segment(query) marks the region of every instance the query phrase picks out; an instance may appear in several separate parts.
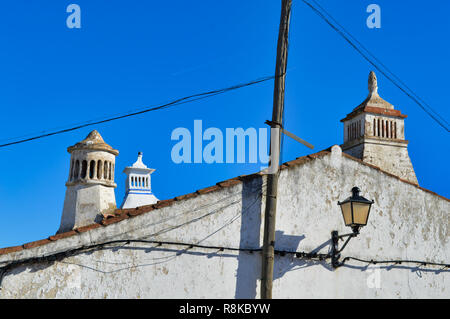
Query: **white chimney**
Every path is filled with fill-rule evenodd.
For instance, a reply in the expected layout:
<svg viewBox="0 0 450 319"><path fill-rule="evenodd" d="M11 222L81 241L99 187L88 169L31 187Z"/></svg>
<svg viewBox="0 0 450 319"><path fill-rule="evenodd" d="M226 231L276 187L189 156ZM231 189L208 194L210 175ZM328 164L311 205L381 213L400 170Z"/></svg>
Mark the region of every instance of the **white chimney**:
<svg viewBox="0 0 450 319"><path fill-rule="evenodd" d="M126 192L124 200L121 208L135 208L140 206L149 205L157 203L158 199L153 195L151 188L151 174L156 170L147 167L142 161L143 154L139 151L137 160L132 166L124 168L124 173L128 174L127 175L126 184Z"/></svg>

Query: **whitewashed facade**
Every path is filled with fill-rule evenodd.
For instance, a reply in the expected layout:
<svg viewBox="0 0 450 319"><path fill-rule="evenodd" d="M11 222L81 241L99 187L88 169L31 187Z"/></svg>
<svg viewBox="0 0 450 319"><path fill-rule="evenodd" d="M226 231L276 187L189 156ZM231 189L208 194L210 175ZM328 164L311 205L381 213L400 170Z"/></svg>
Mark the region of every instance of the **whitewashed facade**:
<svg viewBox="0 0 450 319"><path fill-rule="evenodd" d="M0 298L258 298L260 291L261 255L259 251L262 245L265 202L266 176L258 173L221 182L216 185L152 205L115 210L111 217L25 245L0 249ZM329 149L281 165L277 203L276 240L275 249L283 252L275 255L273 293L273 298L450 298L449 268L412 263L370 265L356 260L350 260L335 270L331 265L330 258L308 258L288 252L301 252L327 255L330 251L331 232L336 229L341 234L351 232L344 225L338 202L348 197L353 186L359 187L363 196L374 201L367 226L360 229L360 235L352 239L342 253L341 261L348 257L371 261L401 260L446 263L450 260L449 225L450 200L421 187L408 175L396 174L392 171L346 154L337 144ZM384 154L375 154L381 159Z"/></svg>
<svg viewBox="0 0 450 319"><path fill-rule="evenodd" d="M348 196L351 188L356 185L360 187L364 196L375 201L368 224L357 238L353 238L342 254L370 260L403 259L443 262L449 261L450 247L448 237L450 201L344 155L337 146L330 152L322 152L315 159L301 158L281 171L278 204L276 249L281 250L328 253L331 231L348 232L345 228L337 202ZM233 298L258 298L261 261L260 253L238 252L153 244L131 243L111 245L104 249L82 252L60 259L17 265L6 272L2 281L0 294L2 298ZM265 177L256 174L210 192L171 202L168 206L150 210L145 213L31 248L0 255L0 266L23 259L54 254L92 244L121 239L144 239L240 248L258 248L262 245ZM397 265L385 265L372 269L366 265L353 261L335 270L330 265L330 260L319 261L303 260L290 255L282 256L276 255L273 297L281 298L450 298L448 269L444 270L407 264Z"/></svg>

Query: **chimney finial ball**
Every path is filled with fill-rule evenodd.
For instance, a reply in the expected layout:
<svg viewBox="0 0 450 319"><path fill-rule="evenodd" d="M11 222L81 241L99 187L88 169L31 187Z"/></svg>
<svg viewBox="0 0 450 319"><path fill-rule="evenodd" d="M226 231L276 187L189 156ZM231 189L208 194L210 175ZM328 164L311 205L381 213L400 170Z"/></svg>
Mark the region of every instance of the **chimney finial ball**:
<svg viewBox="0 0 450 319"><path fill-rule="evenodd" d="M378 89L377 80L377 78L374 72L372 70L369 75L368 84L368 88L370 93L377 93Z"/></svg>

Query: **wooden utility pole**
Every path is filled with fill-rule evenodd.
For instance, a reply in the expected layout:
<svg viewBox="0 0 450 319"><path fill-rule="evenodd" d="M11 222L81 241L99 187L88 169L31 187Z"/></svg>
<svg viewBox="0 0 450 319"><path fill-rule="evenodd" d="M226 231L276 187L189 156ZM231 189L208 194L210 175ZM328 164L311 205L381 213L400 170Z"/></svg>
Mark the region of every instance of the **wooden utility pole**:
<svg viewBox="0 0 450 319"><path fill-rule="evenodd" d="M280 153L280 140L284 106L285 78L287 64L288 46L288 39L290 19L291 7L292 0L282 0L282 5L277 48L276 66L274 86L273 113L272 117L271 128L278 128L278 130L271 130L271 139L277 138L276 148L271 146L271 165L277 164L275 173L269 173L267 183L267 188L265 212L264 225L264 234L262 256L261 295L261 299L272 299L272 293L275 237L275 225L278 181L278 169Z"/></svg>

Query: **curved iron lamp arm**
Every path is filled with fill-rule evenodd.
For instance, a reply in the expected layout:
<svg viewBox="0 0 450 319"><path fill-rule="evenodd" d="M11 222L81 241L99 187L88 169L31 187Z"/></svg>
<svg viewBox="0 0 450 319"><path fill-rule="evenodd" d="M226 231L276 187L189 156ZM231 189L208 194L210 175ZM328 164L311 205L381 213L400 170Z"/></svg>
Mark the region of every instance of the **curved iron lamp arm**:
<svg viewBox="0 0 450 319"><path fill-rule="evenodd" d="M346 246L350 240L351 238L356 237L359 233L359 228L354 227L352 233L341 235L338 234L338 231L332 231L331 236L332 236L331 241L331 261L333 268L337 268L343 265L343 263L339 262L340 254ZM346 237L348 237L343 246L339 249L338 247L338 243L339 239L342 239Z"/></svg>

